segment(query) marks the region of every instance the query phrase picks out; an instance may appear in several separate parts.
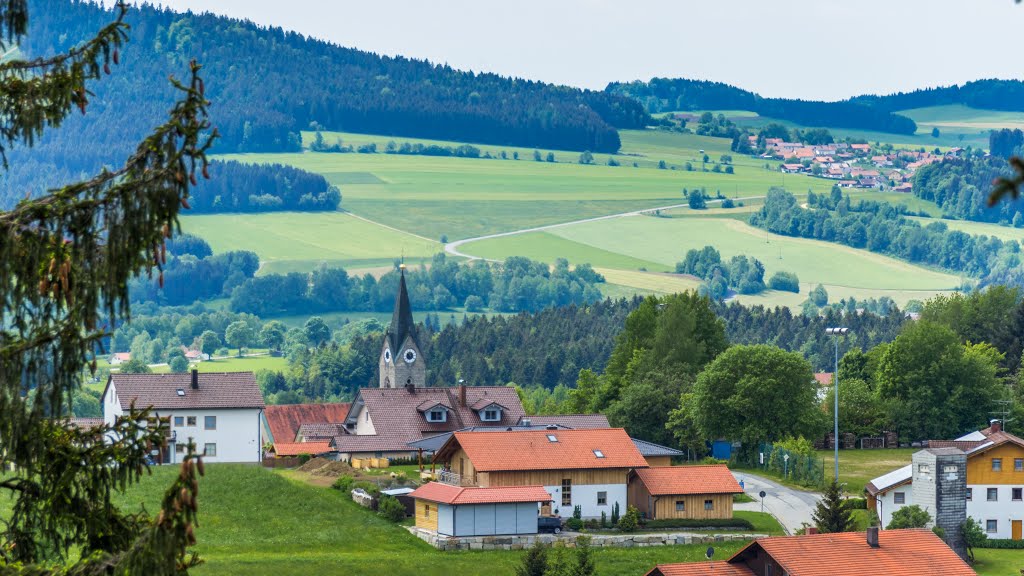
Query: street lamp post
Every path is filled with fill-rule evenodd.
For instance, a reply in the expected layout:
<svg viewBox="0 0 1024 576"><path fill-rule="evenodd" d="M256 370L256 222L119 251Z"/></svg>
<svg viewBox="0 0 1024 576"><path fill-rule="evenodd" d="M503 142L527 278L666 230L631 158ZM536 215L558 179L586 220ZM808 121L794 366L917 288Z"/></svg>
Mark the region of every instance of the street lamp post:
<svg viewBox="0 0 1024 576"><path fill-rule="evenodd" d="M839 390L838 363L838 337L847 334L849 329L845 327L830 327L825 330L826 334L832 335L835 346L835 366L833 375L834 383L834 478L838 484L839 468L839 437L838 416L839 404L838 406Z"/></svg>

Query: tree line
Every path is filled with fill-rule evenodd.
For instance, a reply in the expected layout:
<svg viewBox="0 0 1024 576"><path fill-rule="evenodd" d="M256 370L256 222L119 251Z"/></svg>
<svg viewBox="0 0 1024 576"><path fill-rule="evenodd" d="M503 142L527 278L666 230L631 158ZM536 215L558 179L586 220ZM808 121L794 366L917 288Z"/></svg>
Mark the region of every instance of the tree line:
<svg viewBox="0 0 1024 576"><path fill-rule="evenodd" d="M851 98L850 101L868 105L881 110L895 111L926 107L959 104L974 108L1008 111L1024 111L1024 82L1017 80L986 79L968 82L960 85L922 89L885 95L867 95Z"/></svg>
<svg viewBox="0 0 1024 576"><path fill-rule="evenodd" d="M197 301L230 296L235 288L254 276L259 267L259 257L252 251L232 251L213 255L208 243L194 235L182 234L169 242L167 260L162 269L163 282L151 275L138 275L128 283L132 303L154 302L163 305L174 306L191 304Z"/></svg>
<svg viewBox="0 0 1024 576"><path fill-rule="evenodd" d="M768 192L764 206L749 219L751 224L781 235L819 239L890 255L910 262L928 264L979 278L982 285L1004 284L1013 286L1024 285L1024 269L1019 258L1020 246L1017 241L1004 241L995 237L983 235L976 236L950 229L944 222L937 221L923 225L902 215L901 210L884 202L861 200L855 204L836 187L828 197L809 195L808 209L802 208L792 194L780 188L772 188Z"/></svg>
<svg viewBox="0 0 1024 576"><path fill-rule="evenodd" d="M420 310L444 310L463 305L471 313L487 308L501 312L537 311L547 307L594 302L602 298L597 285L605 280L586 263L571 269L565 259L559 259L552 270L546 264L512 256L501 263L490 263L480 260L464 264L448 260L443 253L434 256L430 266L408 270L406 276L410 298ZM378 279L369 274L351 278L344 269L321 267L311 273L270 274L246 279L231 293L231 310L261 315L302 314L342 311L390 311L399 281L397 268Z"/></svg>
<svg viewBox="0 0 1024 576"><path fill-rule="evenodd" d="M869 130L900 134L913 134L917 128L916 123L910 118L856 101L825 102L776 98L765 98L755 93L722 83L678 78L652 78L649 82L635 81L626 83L612 82L604 90L612 94L634 98L643 104L648 112L719 109L746 110L755 112L762 116L790 121L807 126L823 126Z"/></svg>
<svg viewBox="0 0 1024 576"><path fill-rule="evenodd" d="M918 168L913 181L913 195L936 203L947 217L966 220L998 223L1018 227L1024 226L1024 201L1012 200L1001 202L991 208L987 203L994 179L1011 176L1011 171L1004 159L995 156L974 158L950 159ZM1009 155L1013 155L1024 141L1024 133L1020 143L1010 144Z"/></svg>
<svg viewBox="0 0 1024 576"><path fill-rule="evenodd" d="M204 179L196 186L190 199L191 213L262 212L287 210L294 211L335 211L341 202L341 193L337 187L329 183L323 176L290 166L278 164L249 164L236 161L212 162L209 167L210 179Z"/></svg>

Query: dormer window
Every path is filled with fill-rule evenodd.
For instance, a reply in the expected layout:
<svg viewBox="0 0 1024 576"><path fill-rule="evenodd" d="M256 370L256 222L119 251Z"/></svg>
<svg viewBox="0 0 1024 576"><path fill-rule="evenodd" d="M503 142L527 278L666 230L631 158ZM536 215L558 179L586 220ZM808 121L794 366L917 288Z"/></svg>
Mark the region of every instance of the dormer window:
<svg viewBox="0 0 1024 576"><path fill-rule="evenodd" d="M427 420L430 422L446 422L447 416L447 411L442 409L435 409L427 412Z"/></svg>
<svg viewBox="0 0 1024 576"><path fill-rule="evenodd" d="M500 410L494 408L491 408L481 411L481 421L498 421L501 419L501 415Z"/></svg>

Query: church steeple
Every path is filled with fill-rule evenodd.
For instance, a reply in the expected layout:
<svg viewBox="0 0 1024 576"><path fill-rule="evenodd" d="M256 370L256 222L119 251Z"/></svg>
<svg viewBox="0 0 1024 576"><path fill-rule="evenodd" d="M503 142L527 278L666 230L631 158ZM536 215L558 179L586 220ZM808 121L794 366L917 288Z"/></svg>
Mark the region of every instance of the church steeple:
<svg viewBox="0 0 1024 576"><path fill-rule="evenodd" d="M392 319L387 334L393 351L398 352L399 348L409 335L416 341L415 327L408 295L406 281L404 273L405 266L403 263L400 267L400 280L399 289L396 296Z"/></svg>
<svg viewBox="0 0 1024 576"><path fill-rule="evenodd" d="M385 335L379 364L380 376L379 384L381 388L405 388L413 392L417 388L424 387L426 374L425 361L421 356L404 273L405 267L403 263L400 267L400 281L391 322Z"/></svg>

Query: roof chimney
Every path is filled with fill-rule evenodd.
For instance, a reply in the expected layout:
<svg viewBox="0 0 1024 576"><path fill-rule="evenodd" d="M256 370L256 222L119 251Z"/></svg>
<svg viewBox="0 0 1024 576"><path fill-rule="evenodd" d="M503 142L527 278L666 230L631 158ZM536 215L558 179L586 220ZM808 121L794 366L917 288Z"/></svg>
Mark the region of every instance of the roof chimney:
<svg viewBox="0 0 1024 576"><path fill-rule="evenodd" d="M466 407L467 403L466 397L467 391L465 384L460 384L458 392L459 396L459 403L461 407Z"/></svg>
<svg viewBox="0 0 1024 576"><path fill-rule="evenodd" d="M813 526L811 526L806 529L806 533L807 535L811 535L818 534L819 532L818 528Z"/></svg>
<svg viewBox="0 0 1024 576"><path fill-rule="evenodd" d="M405 388L409 393L414 394L416 393L415 389L415 385L412 382L411 378L409 378L405 384Z"/></svg>
<svg viewBox="0 0 1024 576"><path fill-rule="evenodd" d="M867 529L866 533L866 537L867 543L870 547L875 548L880 548L879 539L879 528L876 526L872 526Z"/></svg>
<svg viewBox="0 0 1024 576"><path fill-rule="evenodd" d="M191 387L194 391L199 389L199 385L198 370L194 368L191 372Z"/></svg>
<svg viewBox="0 0 1024 576"><path fill-rule="evenodd" d="M992 433L1001 432L1002 430L1002 422L999 420L992 420L990 424L991 428Z"/></svg>

